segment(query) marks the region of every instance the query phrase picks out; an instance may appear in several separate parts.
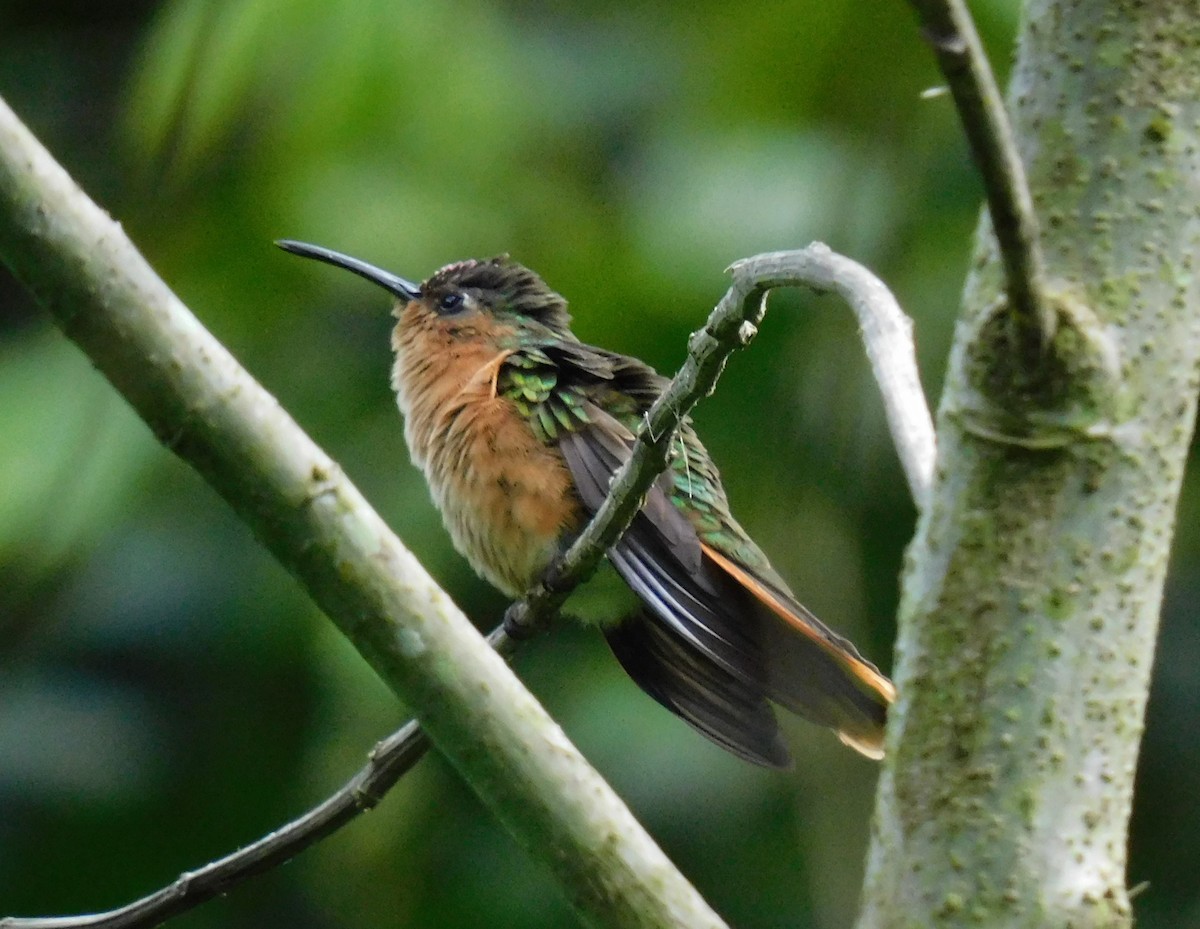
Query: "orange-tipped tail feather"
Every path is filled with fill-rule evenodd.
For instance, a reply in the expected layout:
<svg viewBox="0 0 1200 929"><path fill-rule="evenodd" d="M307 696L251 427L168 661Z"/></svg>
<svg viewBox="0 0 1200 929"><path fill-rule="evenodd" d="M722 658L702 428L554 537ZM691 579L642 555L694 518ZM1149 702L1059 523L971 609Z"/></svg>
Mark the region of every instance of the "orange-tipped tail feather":
<svg viewBox="0 0 1200 929"><path fill-rule="evenodd" d="M886 707L895 701L896 691L892 682L861 656L850 642L835 634L788 594L775 588L712 546L701 542L702 551L711 562L729 575L782 623L791 635L775 635L773 644L779 652L772 656L785 670L790 679L776 681L776 698L793 709L837 730L841 742L875 760L882 757ZM829 688L829 664L844 676L846 686ZM798 679L819 668L825 669L823 682Z"/></svg>

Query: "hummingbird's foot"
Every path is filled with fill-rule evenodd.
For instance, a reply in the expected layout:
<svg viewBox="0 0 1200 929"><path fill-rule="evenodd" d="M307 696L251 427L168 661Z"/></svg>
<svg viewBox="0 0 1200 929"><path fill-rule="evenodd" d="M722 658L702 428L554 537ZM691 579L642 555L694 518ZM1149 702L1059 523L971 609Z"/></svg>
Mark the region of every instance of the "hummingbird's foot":
<svg viewBox="0 0 1200 929"><path fill-rule="evenodd" d="M532 637L537 630L537 625L530 613L527 603L523 600L518 600L509 605L504 614L502 626L506 635L516 641L524 640Z"/></svg>

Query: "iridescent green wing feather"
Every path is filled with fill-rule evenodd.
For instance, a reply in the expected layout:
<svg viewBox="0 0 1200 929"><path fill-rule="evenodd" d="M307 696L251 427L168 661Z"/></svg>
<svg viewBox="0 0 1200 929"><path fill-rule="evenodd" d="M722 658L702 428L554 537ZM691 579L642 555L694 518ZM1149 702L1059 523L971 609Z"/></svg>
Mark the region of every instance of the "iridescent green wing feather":
<svg viewBox="0 0 1200 929"><path fill-rule="evenodd" d="M554 444L565 434L577 431L591 423L584 409L586 396L581 385L564 376L563 368L552 359L543 348L533 345L514 350L506 359L497 377L497 394L511 401L519 412L529 423L540 440L547 444Z"/></svg>

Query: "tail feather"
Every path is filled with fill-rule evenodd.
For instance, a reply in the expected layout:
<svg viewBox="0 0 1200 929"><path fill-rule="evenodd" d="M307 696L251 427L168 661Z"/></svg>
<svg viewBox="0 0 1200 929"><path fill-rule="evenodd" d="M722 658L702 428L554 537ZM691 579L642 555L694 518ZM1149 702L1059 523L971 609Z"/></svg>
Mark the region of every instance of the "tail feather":
<svg viewBox="0 0 1200 929"><path fill-rule="evenodd" d="M678 496L669 471L652 487L625 535L608 551L609 560L646 608L639 617L605 633L618 660L645 691L709 738L743 758L763 765L784 766L788 761L769 700L835 731L844 743L871 758L881 757L887 708L895 696L894 686L846 640L832 632L796 601L759 552L760 570L708 543L698 524L724 511L725 501L716 472L693 434L689 446L689 488L697 478L710 497L705 511L696 497ZM634 433L595 405L586 405L589 427L561 436L558 445L584 506L593 512L603 504L611 477L628 454ZM744 534L727 514L717 521L740 539ZM742 549L757 554L752 542L743 538Z"/></svg>
<svg viewBox="0 0 1200 929"><path fill-rule="evenodd" d="M791 596L771 585L705 543L701 544L706 557L751 596L765 618L762 630L767 668L767 681L772 697L796 713L836 730L842 742L871 758L882 758L887 707L895 700L895 685L857 652L853 644L830 630Z"/></svg>
<svg viewBox="0 0 1200 929"><path fill-rule="evenodd" d="M761 691L729 673L703 655L668 626L641 615L637 615L605 631L606 639L622 667L644 691L712 741L739 757L756 764L779 768L790 767L791 760L782 740L773 711Z"/></svg>

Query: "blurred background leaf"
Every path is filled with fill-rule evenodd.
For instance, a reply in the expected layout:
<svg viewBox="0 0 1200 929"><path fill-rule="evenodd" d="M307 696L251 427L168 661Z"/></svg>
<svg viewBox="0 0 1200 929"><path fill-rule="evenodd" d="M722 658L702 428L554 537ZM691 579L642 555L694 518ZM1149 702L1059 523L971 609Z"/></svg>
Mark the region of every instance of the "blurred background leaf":
<svg viewBox="0 0 1200 929"><path fill-rule="evenodd" d="M552 0L115 0L102 4L53 0L0 6L0 91L91 194L121 220L157 270L346 470L480 626L496 623L505 604L454 553L407 454L388 386L388 308L370 286L276 252L270 242L285 235L324 243L419 279L449 260L510 251L571 299L579 336L674 371L694 329L726 287L722 268L738 257L823 239L882 273L915 319L927 391L937 397L980 195L948 98L919 98L938 76L905 5L826 0L559 2ZM0 912L61 913L115 906L265 832L338 786L405 712L204 484L155 441L4 272L0 276ZM753 770L695 736L626 681L594 631L564 626L520 655L517 669L713 904L739 928L848 926L855 908L876 770L809 726L788 728L798 766L787 774ZM808 604L888 666L899 568L914 516L849 314L831 299L781 293L753 350L738 357L696 421L723 471L736 511ZM374 812L287 867L173 922L176 927L561 927L574 919L545 874L513 845L442 761L431 757ZM1185 489L1136 805L1130 882L1151 882L1136 904L1141 927L1200 927L1200 820L1196 595L1200 593L1200 500L1194 475ZM1017 3L995 0L973 6L1001 71L1016 28Z"/></svg>

